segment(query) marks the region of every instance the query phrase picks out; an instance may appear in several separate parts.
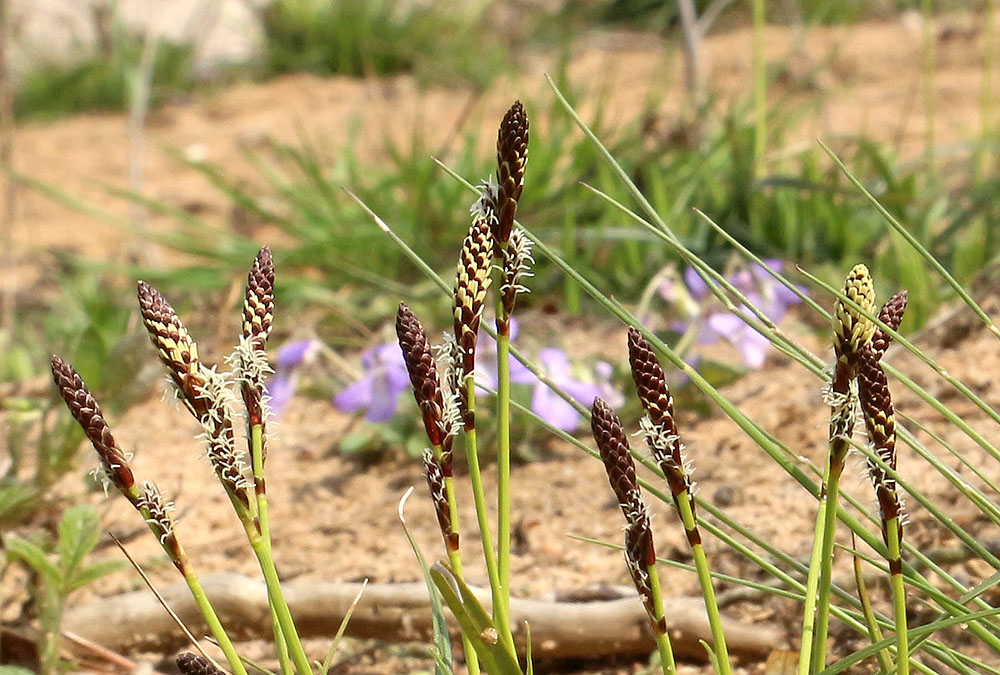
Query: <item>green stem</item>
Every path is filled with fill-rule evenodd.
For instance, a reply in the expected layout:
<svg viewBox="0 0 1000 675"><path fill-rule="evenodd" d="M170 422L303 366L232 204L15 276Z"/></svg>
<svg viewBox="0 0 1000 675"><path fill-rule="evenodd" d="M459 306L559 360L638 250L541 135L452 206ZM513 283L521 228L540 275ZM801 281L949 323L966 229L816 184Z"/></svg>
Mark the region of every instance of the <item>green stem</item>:
<svg viewBox="0 0 1000 675"><path fill-rule="evenodd" d="M197 577L190 565L184 549L175 532L172 537L173 545L168 545L165 539L160 538L160 545L183 577L207 625L235 675L248 675L242 661L217 615ZM148 508L138 504L139 494L137 486L133 486L127 491L123 491L124 496L137 508L142 517L149 525L154 518ZM235 507L238 501L230 495ZM155 535L159 537L156 530L149 526Z"/></svg>
<svg viewBox="0 0 1000 675"><path fill-rule="evenodd" d="M498 486L497 492L498 518L497 538L498 570L504 614L509 616L510 580L511 517L510 490L510 474L511 466L510 443L510 418L509 319L504 312L501 297L497 294L498 329L496 342L497 346L498 379L497 398L497 440ZM499 330L500 321L507 322L508 329L504 331ZM505 624L501 630L510 633L510 626Z"/></svg>
<svg viewBox="0 0 1000 675"><path fill-rule="evenodd" d="M269 525L268 505L264 475L263 446L263 424L256 424L251 427L250 443L252 468L257 507L257 515L260 526L261 536L270 555L271 549L271 539ZM269 592L269 607L271 615L273 633L275 638L275 646L282 675L289 675L293 672L287 649L287 642L281 629L275 608L273 599Z"/></svg>
<svg viewBox="0 0 1000 675"><path fill-rule="evenodd" d="M676 666L668 633L665 629L661 587L655 562L647 567L653 604L657 615L653 627L658 650L664 675L673 675L676 671Z"/></svg>
<svg viewBox="0 0 1000 675"><path fill-rule="evenodd" d="M718 675L731 675L732 669L720 614L716 599L706 553L701 541L690 493L685 491L679 494L675 500L685 528L689 535L689 540L712 634L714 648L718 663Z"/></svg>
<svg viewBox="0 0 1000 675"><path fill-rule="evenodd" d="M807 581L804 598L803 621L801 634L798 675L808 675L810 671L812 649L815 633L817 591L819 583L819 570L824 538L823 529L826 522L827 501L825 494L819 503L813 541L813 546L808 571Z"/></svg>
<svg viewBox="0 0 1000 675"><path fill-rule="evenodd" d="M453 476L447 476L444 480L446 497L448 501L452 531L458 534L459 528L457 501ZM478 656L469 637L462 633L462 641L469 675L479 675L480 671ZM450 563L455 576L460 580L464 580L463 566L460 551L457 547L453 549L446 544ZM441 446L437 445L433 447L434 455L440 459L442 452Z"/></svg>
<svg viewBox="0 0 1000 675"><path fill-rule="evenodd" d="M885 525L888 551L887 559L890 565L891 575L891 584L894 607L895 628L897 643L897 651L898 675L909 675L909 653L906 599L906 592L901 570L901 530L899 518L895 517L886 521Z"/></svg>
<svg viewBox="0 0 1000 675"><path fill-rule="evenodd" d="M475 428L465 428L467 458L477 518L477 525L480 533L490 586L494 622L499 633L513 652L514 647L506 609L501 599L502 591L497 565L497 560L490 534L486 501L478 456L477 434ZM466 392L470 416L474 417L475 385L473 377L468 377L466 383Z"/></svg>
<svg viewBox="0 0 1000 675"><path fill-rule="evenodd" d="M844 468L845 459L848 446L846 439L838 436L832 440L827 470L826 493L826 506L822 534L822 547L820 559L820 574L818 592L816 630L813 651L813 672L818 673L825 668L826 650L830 613L830 601L837 514L837 506L839 491L839 481Z"/></svg>
<svg viewBox="0 0 1000 675"><path fill-rule="evenodd" d="M230 667L236 675L247 675L247 671L228 636L197 577L190 568L185 555L181 551L181 556L176 562L188 586L194 600L202 614L210 631L224 654Z"/></svg>
<svg viewBox="0 0 1000 675"><path fill-rule="evenodd" d="M244 522L244 527L251 545L258 560L265 582L268 591L269 601L287 645L291 659L300 675L311 675L312 670L301 643L291 613L285 600L273 559L269 547L263 538L256 530L253 523Z"/></svg>
<svg viewBox="0 0 1000 675"><path fill-rule="evenodd" d="M870 638L873 644L883 641L883 636L868 595L861 565L861 560L855 548L852 534L852 547L855 551L853 558L853 564L856 584L866 626L867 626ZM884 673L891 673L895 667L887 649L877 651L877 656L881 668Z"/></svg>

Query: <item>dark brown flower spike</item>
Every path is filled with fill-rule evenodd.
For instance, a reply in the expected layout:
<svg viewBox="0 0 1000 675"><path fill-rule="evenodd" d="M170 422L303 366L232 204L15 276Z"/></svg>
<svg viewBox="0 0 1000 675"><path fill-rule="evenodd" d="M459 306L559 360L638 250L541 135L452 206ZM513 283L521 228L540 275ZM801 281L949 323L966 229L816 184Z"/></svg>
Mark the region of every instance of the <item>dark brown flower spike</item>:
<svg viewBox="0 0 1000 675"><path fill-rule="evenodd" d="M525 165L527 160L529 131L527 115L520 101L516 101L505 114L499 127L497 144L498 184L496 195L496 203L497 219L495 236L498 252L507 247L515 218L517 205L523 190Z"/></svg>
<svg viewBox="0 0 1000 675"><path fill-rule="evenodd" d="M410 308L404 303L400 303L396 317L396 331L398 340L408 372L415 399L421 414L425 429L430 443L442 449L441 468L446 476L452 475L451 460L452 435L449 421L446 417L444 399L435 360L428 340L421 324Z"/></svg>
<svg viewBox="0 0 1000 675"><path fill-rule="evenodd" d="M265 246L259 252L249 273L244 300L241 342L236 351L236 358L231 361L240 383L241 392L247 411L247 421L250 426L263 424L264 377L271 371L266 358L266 344L272 328L274 305L273 289L274 285L274 269L270 250Z"/></svg>
<svg viewBox="0 0 1000 675"><path fill-rule="evenodd" d="M168 372L181 400L203 428L208 456L217 475L231 497L245 507L249 506L244 462L236 451L231 410L232 394L225 377L213 368L207 368L198 358L197 346L174 310L158 291L141 280L138 284L138 297L141 315L150 338Z"/></svg>
<svg viewBox="0 0 1000 675"><path fill-rule="evenodd" d="M274 306L274 267L270 249L265 246L260 249L249 273L244 301L242 334L245 340L252 340L258 349L263 350L272 329Z"/></svg>
<svg viewBox="0 0 1000 675"><path fill-rule="evenodd" d="M859 398L862 412L870 443L878 457L894 471L896 467L896 431L893 405L885 372L879 362L877 353L869 349L862 353L858 374ZM900 508L895 482L884 469L869 459L868 464L869 474L876 492L883 521L891 519L899 516Z"/></svg>
<svg viewBox="0 0 1000 675"><path fill-rule="evenodd" d="M53 356L51 360L51 369L56 388L73 416L83 429L99 456L102 471L109 481L134 503L134 477L128 462L128 456L117 444L99 406L79 374L73 367L58 356Z"/></svg>
<svg viewBox="0 0 1000 675"><path fill-rule="evenodd" d="M210 661L206 657L187 652L176 656L176 664L179 670L182 675L224 675L224 672L218 668Z"/></svg>
<svg viewBox="0 0 1000 675"><path fill-rule="evenodd" d="M647 509L642 497L636 477L634 461L630 453L627 438L617 414L601 398L596 398L592 407L591 425L594 438L605 466L609 481L625 518L625 559L632 580L655 629L662 634L666 631L664 619L657 616L658 612L654 602L648 568L656 564L655 553Z"/></svg>
<svg viewBox="0 0 1000 675"><path fill-rule="evenodd" d="M894 330L898 330L902 320L907 304L908 297L906 289L894 294L882 307L878 316L881 321ZM891 336L880 327L876 327L871 342L871 349L877 361L881 359L892 340Z"/></svg>
<svg viewBox="0 0 1000 675"><path fill-rule="evenodd" d="M242 328L239 344L226 361L230 366L239 385L246 412L246 423L249 428L261 426L261 462L266 461L267 449L265 394L265 381L268 374L273 372L267 360L266 345L272 328L274 311L274 266L269 248L263 246L258 253L248 275L243 307ZM258 473L255 477L255 489L258 494L266 492L263 476ZM248 432L247 437L252 456L252 435Z"/></svg>
<svg viewBox="0 0 1000 675"><path fill-rule="evenodd" d="M425 473L432 501L441 532L448 551L459 551L459 533L454 530L445 481L445 476L440 460L436 458L431 450L427 449L424 453L423 458Z"/></svg>
<svg viewBox="0 0 1000 675"><path fill-rule="evenodd" d="M673 401L662 368L651 347L638 329L630 326L627 337L630 368L639 399L648 415L640 423L653 456L663 472L675 502L681 493L691 493L692 485L689 472L684 462L683 450L675 420ZM700 541L700 536L695 532L689 532L689 538ZM696 505L691 499L690 504L693 514Z"/></svg>
<svg viewBox="0 0 1000 675"><path fill-rule="evenodd" d="M460 361L456 365L460 373L462 383L474 373L475 355L478 333L487 292L491 284L491 276L493 252L493 237L491 225L495 220L493 209L487 202L481 202L483 208L474 210L473 222L464 240L457 267L453 299L454 332L460 351Z"/></svg>

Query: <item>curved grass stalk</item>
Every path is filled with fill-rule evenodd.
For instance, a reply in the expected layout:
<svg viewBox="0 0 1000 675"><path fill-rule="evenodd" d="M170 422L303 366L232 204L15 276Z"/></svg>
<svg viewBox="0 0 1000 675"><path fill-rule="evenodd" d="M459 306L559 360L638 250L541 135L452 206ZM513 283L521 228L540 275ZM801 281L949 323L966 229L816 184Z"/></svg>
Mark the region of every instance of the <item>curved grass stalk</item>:
<svg viewBox="0 0 1000 675"><path fill-rule="evenodd" d="M852 550L854 575L865 622L872 642L876 643L882 640L883 636L869 598L861 565L861 558L853 548L854 538L852 534ZM877 657L882 671L886 673L893 672L895 667L887 649L877 651Z"/></svg>
<svg viewBox="0 0 1000 675"><path fill-rule="evenodd" d="M975 622L1000 615L1000 608L994 608L969 614L964 617L953 617L921 626L910 631L911 636L918 638L923 638L936 632L965 623L966 621ZM892 646L894 638L886 638L839 661L823 671L820 675L836 675L847 670L856 664L873 655L878 651ZM995 671L993 667L986 667L990 671Z"/></svg>

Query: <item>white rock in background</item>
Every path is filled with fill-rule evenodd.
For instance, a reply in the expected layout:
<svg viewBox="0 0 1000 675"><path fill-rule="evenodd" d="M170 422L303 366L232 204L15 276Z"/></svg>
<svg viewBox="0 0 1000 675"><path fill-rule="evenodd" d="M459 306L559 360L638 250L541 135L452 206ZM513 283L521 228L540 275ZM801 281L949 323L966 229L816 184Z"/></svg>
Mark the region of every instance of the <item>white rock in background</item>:
<svg viewBox="0 0 1000 675"><path fill-rule="evenodd" d="M254 10L261 2L242 0L10 0L11 66L15 79L38 64L48 62L71 62L97 49L100 32L97 26L103 22L105 35L116 21L138 35L151 30L168 40L196 44L196 73L207 74L222 64L244 62L259 53L261 30Z"/></svg>

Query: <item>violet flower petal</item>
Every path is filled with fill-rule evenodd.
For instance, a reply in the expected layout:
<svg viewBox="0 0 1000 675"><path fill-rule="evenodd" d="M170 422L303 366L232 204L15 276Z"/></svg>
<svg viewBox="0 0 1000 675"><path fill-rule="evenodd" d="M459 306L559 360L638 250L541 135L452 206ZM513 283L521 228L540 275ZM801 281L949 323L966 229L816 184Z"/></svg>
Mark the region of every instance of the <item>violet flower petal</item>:
<svg viewBox="0 0 1000 675"><path fill-rule="evenodd" d="M684 273L684 280L692 296L696 299L704 299L708 294L708 287L706 283L693 267L686 267Z"/></svg>
<svg viewBox="0 0 1000 675"><path fill-rule="evenodd" d="M393 391L386 369L374 375L371 382L370 395L370 402L365 419L371 422L388 422L395 414L398 405L399 391Z"/></svg>
<svg viewBox="0 0 1000 675"><path fill-rule="evenodd" d="M294 375L286 372L279 372L269 379L265 388L265 393L269 398L268 404L272 416L279 417L291 399L295 391L297 383Z"/></svg>
<svg viewBox="0 0 1000 675"><path fill-rule="evenodd" d="M333 397L333 405L343 412L353 412L370 406L372 402L372 392L374 385L374 375L366 374L360 379L351 384Z"/></svg>
<svg viewBox="0 0 1000 675"><path fill-rule="evenodd" d="M300 365L313 355L319 349L319 341L309 338L287 342L277 349L275 356L277 369L282 370L290 370Z"/></svg>
<svg viewBox="0 0 1000 675"><path fill-rule="evenodd" d="M576 430L582 418L574 407L550 390L547 386L539 384L535 389L532 397L531 408L539 417L557 429L568 432Z"/></svg>
<svg viewBox="0 0 1000 675"><path fill-rule="evenodd" d="M751 368L758 369L763 366L766 358L766 353L770 343L766 336L761 335L747 325L745 332L744 330L733 342L741 354L744 362Z"/></svg>

